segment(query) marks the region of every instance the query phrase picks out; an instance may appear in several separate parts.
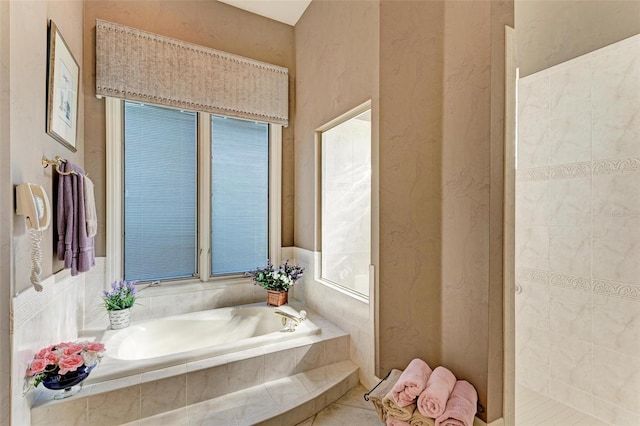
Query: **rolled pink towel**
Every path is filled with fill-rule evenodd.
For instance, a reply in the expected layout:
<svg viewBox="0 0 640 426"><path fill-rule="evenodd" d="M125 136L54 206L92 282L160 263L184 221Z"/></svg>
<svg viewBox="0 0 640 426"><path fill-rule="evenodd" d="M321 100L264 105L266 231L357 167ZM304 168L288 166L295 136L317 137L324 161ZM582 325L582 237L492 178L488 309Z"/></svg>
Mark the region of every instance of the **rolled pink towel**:
<svg viewBox="0 0 640 426"><path fill-rule="evenodd" d="M477 393L474 387L467 381L460 380L456 383L445 409L444 413L436 419L435 425L452 426L472 426L474 422L474 417L477 410Z"/></svg>
<svg viewBox="0 0 640 426"><path fill-rule="evenodd" d="M391 417L387 417L386 424L388 426L412 426L408 422Z"/></svg>
<svg viewBox="0 0 640 426"><path fill-rule="evenodd" d="M422 360L417 358L411 361L401 375L392 389L393 399L397 406L404 407L412 404L425 388L432 372L431 368Z"/></svg>
<svg viewBox="0 0 640 426"><path fill-rule="evenodd" d="M419 395L417 404L418 410L422 415L433 418L439 417L445 410L446 405L450 395L456 383L456 378L452 372L444 367L440 366L434 370L430 376L426 387L423 392Z"/></svg>

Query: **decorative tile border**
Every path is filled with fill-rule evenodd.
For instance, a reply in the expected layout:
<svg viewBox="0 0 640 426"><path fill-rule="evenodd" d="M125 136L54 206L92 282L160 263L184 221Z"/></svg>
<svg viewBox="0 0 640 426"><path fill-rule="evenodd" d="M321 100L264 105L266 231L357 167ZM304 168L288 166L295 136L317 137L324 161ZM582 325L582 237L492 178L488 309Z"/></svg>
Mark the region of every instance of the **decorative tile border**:
<svg viewBox="0 0 640 426"><path fill-rule="evenodd" d="M591 176L592 166L591 162L585 162L581 163L565 164L550 167L550 179L569 179L576 178Z"/></svg>
<svg viewBox="0 0 640 426"><path fill-rule="evenodd" d="M636 285L611 281L553 273L549 271L539 270L527 268L519 268L516 272L516 281L521 281L543 285L547 285L583 292L591 292L602 295L621 298L627 300L640 302L640 285Z"/></svg>
<svg viewBox="0 0 640 426"><path fill-rule="evenodd" d="M601 160L589 162L575 163L558 165L547 167L524 169L518 169L516 175L517 181L539 181L553 179L570 179L586 177L593 175L625 174L630 173L640 173L640 157L627 157L629 158Z"/></svg>
<svg viewBox="0 0 640 426"><path fill-rule="evenodd" d="M629 284L600 280L597 279L593 281L593 291L594 293L608 296L619 297L624 299L636 301L640 302L640 287Z"/></svg>
<svg viewBox="0 0 640 426"><path fill-rule="evenodd" d="M518 181L535 181L548 180L549 176L549 167L542 167L544 168L521 169L516 170L516 176Z"/></svg>
<svg viewBox="0 0 640 426"><path fill-rule="evenodd" d="M628 157L630 158L605 160L597 161L593 162L593 174L596 175L610 174L631 173L640 173L640 157Z"/></svg>
<svg viewBox="0 0 640 426"><path fill-rule="evenodd" d="M546 271L524 268L519 268L517 272L516 277L517 281L524 281L532 283L547 285L549 282L550 273Z"/></svg>
<svg viewBox="0 0 640 426"><path fill-rule="evenodd" d="M591 292L591 279L582 277L572 276L560 274L551 274L550 279L550 285L563 288L570 289L587 292Z"/></svg>

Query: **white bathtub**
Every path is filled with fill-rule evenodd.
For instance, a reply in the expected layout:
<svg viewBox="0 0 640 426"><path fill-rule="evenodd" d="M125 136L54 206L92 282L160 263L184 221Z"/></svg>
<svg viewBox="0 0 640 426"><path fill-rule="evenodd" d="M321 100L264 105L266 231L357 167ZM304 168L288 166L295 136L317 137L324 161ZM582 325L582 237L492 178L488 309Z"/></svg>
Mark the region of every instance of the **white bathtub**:
<svg viewBox="0 0 640 426"><path fill-rule="evenodd" d="M299 317L299 312L287 305L276 308L257 303L253 304L191 313L133 323L130 327L120 330L107 330L102 338L106 351L100 366L90 378L100 381L153 370L170 367L233 353L269 344L320 333L320 329L309 319L302 321L293 332L283 332L282 317L273 312L278 309Z"/></svg>

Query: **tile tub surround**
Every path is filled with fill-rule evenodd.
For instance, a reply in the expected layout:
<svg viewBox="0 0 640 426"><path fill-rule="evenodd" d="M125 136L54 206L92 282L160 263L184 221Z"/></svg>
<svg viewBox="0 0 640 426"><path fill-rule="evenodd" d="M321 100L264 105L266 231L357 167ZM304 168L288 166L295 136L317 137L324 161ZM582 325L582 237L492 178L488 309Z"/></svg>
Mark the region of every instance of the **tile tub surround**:
<svg viewBox="0 0 640 426"><path fill-rule="evenodd" d="M12 327L11 331L12 345L11 377L12 405L11 409L12 423L18 425L29 424L29 411L36 396L36 392L30 392L23 396L24 377L25 372L35 353L44 347L60 342L77 340L78 334L78 319L81 308L81 292L77 290L84 286L85 276L81 274L72 278L68 269L42 280L43 292L38 293L30 287L13 297L11 309Z"/></svg>
<svg viewBox="0 0 640 426"><path fill-rule="evenodd" d="M640 112L640 34L633 37L520 80L518 167L516 181L516 283L522 291L516 295L516 377L517 383L612 424L640 424L640 255Z"/></svg>
<svg viewBox="0 0 640 426"><path fill-rule="evenodd" d="M69 425L74 423L73 416L79 416L93 424L101 418L108 423L119 424L137 420L208 401L221 396L303 372L307 370L330 365L349 358L349 339L345 332L313 312L308 312L310 320L322 328L322 334L299 338L202 360L190 362L104 381L97 381L101 377L111 377L108 364L101 364L90 377L81 393L60 403L52 400L50 392L44 389L39 391L32 412L32 424L47 424L45 419L51 416L64 416ZM108 418L115 415L119 418Z"/></svg>

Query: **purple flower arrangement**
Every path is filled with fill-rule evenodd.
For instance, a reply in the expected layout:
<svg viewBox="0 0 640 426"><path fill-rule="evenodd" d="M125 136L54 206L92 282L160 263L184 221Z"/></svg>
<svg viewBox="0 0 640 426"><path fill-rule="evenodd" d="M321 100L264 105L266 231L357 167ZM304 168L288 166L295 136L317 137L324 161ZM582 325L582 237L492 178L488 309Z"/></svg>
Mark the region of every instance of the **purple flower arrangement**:
<svg viewBox="0 0 640 426"><path fill-rule="evenodd" d="M134 305L137 295L135 285L137 281L116 280L111 285L111 291L103 291L103 299L105 308L109 311L121 310L130 308Z"/></svg>
<svg viewBox="0 0 640 426"><path fill-rule="evenodd" d="M287 260L276 269L269 259L265 267L244 273L246 276L250 276L254 282L254 285L259 285L267 290L280 291L286 291L302 277L304 272L304 267L297 265L290 265Z"/></svg>

